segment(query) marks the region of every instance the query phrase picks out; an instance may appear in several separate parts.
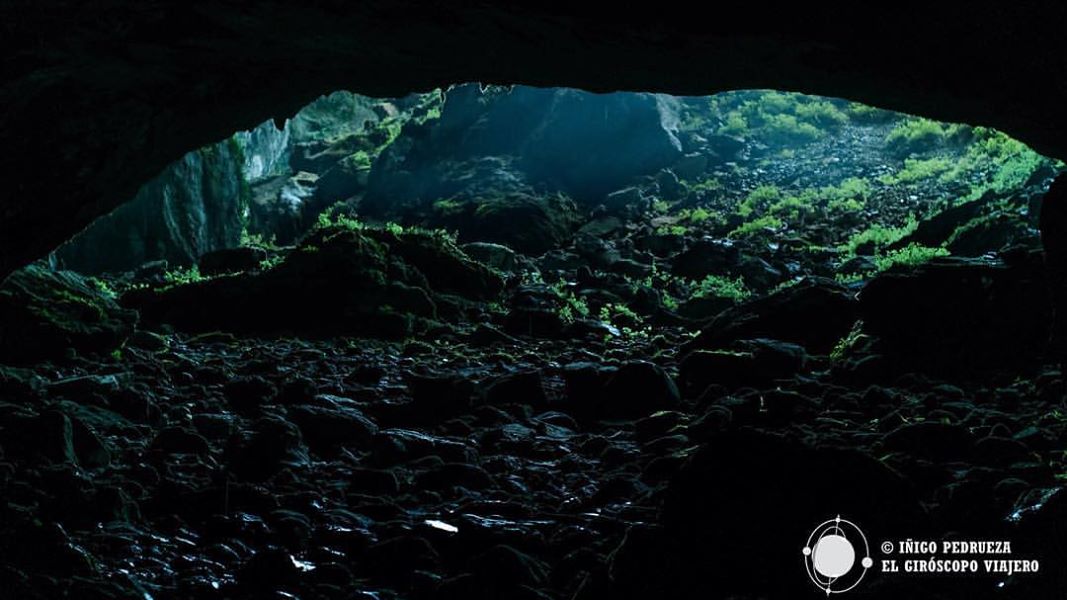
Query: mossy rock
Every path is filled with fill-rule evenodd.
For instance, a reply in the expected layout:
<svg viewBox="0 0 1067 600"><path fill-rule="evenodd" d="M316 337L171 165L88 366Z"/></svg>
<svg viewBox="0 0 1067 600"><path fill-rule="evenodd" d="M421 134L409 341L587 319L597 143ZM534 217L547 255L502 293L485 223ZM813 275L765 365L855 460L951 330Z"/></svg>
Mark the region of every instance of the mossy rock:
<svg viewBox="0 0 1067 600"><path fill-rule="evenodd" d="M537 255L565 245L573 235L580 222L580 216L573 200L561 193L542 195L514 191L496 196L481 196L435 204L435 212L430 218L431 223L458 231L461 241L498 243L525 254Z"/></svg>
<svg viewBox="0 0 1067 600"><path fill-rule="evenodd" d="M0 287L0 362L20 363L63 358L69 348L84 354L106 354L120 347L132 332L137 321L136 313L122 308L81 276L71 272L50 270L39 265L31 265L11 275Z"/></svg>
<svg viewBox="0 0 1067 600"><path fill-rule="evenodd" d="M334 226L315 230L273 270L221 277L168 288L135 291L124 296L123 303L140 309L146 321L169 324L186 331L209 331L219 329L251 334L287 333L317 336L354 335L389 338L403 337L438 318L438 302L448 294L479 302L495 298L503 288L503 280L494 271L468 258L445 236L437 233Z"/></svg>

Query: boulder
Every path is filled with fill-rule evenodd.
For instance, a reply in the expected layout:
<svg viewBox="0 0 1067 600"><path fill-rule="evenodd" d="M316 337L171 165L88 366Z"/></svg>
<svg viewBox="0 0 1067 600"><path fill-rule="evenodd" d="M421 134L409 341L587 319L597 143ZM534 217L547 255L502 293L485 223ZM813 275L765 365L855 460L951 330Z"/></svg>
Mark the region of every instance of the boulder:
<svg viewBox="0 0 1067 600"><path fill-rule="evenodd" d="M630 599L658 597L692 600L706 597L709 589L725 597L802 597L815 593L806 574L801 549L813 530L838 517L851 521L868 534L868 548L857 548L857 560L866 555L876 559L881 555L875 541L899 531L917 535L929 530L923 508L903 478L875 458L855 450L811 446L794 439L748 430L718 433L697 450L667 486L656 528L632 528L610 559L610 591L602 597ZM855 545L861 543L851 531Z"/></svg>
<svg viewBox="0 0 1067 600"><path fill-rule="evenodd" d="M693 340L686 345L685 350L725 348L737 340L767 338L802 345L809 353L828 354L838 341L850 331L859 314L859 305L852 292L833 281L821 278L806 278L799 283L762 298L736 306L721 313Z"/></svg>
<svg viewBox="0 0 1067 600"><path fill-rule="evenodd" d="M201 275L208 276L229 273L235 273L253 270L259 268L261 263L267 259L267 251L258 248L244 247L217 250L207 253L199 258L198 265Z"/></svg>
<svg viewBox="0 0 1067 600"><path fill-rule="evenodd" d="M65 271L52 271L40 266L32 265L14 273L0 286L0 362L20 363L63 358L69 349L88 354L106 354L120 347L132 333L137 320L137 313L120 307L107 295L80 275Z"/></svg>
<svg viewBox="0 0 1067 600"><path fill-rule="evenodd" d="M456 303L447 297L481 301L493 299L503 288L503 280L494 271L468 258L446 237L434 232L378 230L334 226L314 231L275 268L258 272L207 279L183 285L133 291L123 296L122 303L139 309L146 320L170 324L186 331L295 332L310 335L334 335L353 334L389 337L405 336L417 324L436 317L438 302Z"/></svg>
<svg viewBox="0 0 1067 600"><path fill-rule="evenodd" d="M899 367L949 374L1029 363L1047 347L1050 311L1040 252L1032 252L1011 263L995 260L950 258L938 259L916 268L883 273L868 282L858 296L864 332L879 338L881 352L891 357Z"/></svg>

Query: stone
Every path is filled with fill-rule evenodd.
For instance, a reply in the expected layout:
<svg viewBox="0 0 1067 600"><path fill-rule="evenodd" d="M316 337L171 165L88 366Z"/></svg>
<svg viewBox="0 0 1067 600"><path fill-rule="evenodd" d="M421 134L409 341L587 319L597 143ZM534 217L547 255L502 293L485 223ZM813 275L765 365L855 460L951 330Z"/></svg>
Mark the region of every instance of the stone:
<svg viewBox="0 0 1067 600"><path fill-rule="evenodd" d="M828 354L842 337L849 333L859 315L859 305L852 292L832 281L819 278L806 278L799 283L760 299L743 304L719 314L696 338L685 346L685 351L708 348L725 347L738 340L760 338L773 339L802 346L809 352L816 354Z"/></svg>
<svg viewBox="0 0 1067 600"><path fill-rule="evenodd" d="M260 268L260 264L268 258L267 252L259 248L247 247L237 247L217 250L203 254L198 261L199 270L202 276L208 276L249 271Z"/></svg>
<svg viewBox="0 0 1067 600"><path fill-rule="evenodd" d="M151 443L150 449L156 451L168 454L191 454L202 457L210 455L210 446L207 440L200 434L182 427L170 426L160 430Z"/></svg>
<svg viewBox="0 0 1067 600"><path fill-rule="evenodd" d="M891 357L898 369L951 376L997 368L1030 364L1047 349L1050 312L1040 253L1029 253L1013 264L994 260L945 258L910 269L884 273L869 281L859 295L863 332L878 337L880 353Z"/></svg>
<svg viewBox="0 0 1067 600"><path fill-rule="evenodd" d="M291 407L288 412L288 418L300 428L303 438L311 449L317 452L327 451L344 446L366 447L378 430L378 424L354 408L340 408L336 409L314 406L302 405Z"/></svg>
<svg viewBox="0 0 1067 600"><path fill-rule="evenodd" d="M504 376L490 383L485 389L484 393L486 401L492 405L496 405L512 403L528 405L534 407L544 407L548 402L546 396L541 371L524 371Z"/></svg>
<svg viewBox="0 0 1067 600"><path fill-rule="evenodd" d="M902 426L884 436L883 444L886 449L904 452L910 455L937 461L954 460L967 460L974 455L976 439L965 427L935 422L923 422Z"/></svg>
<svg viewBox="0 0 1067 600"><path fill-rule="evenodd" d="M516 271L520 264L519 258L515 251L504 245L485 242L472 242L460 246L461 250L473 259L499 271L511 273Z"/></svg>
<svg viewBox="0 0 1067 600"><path fill-rule="evenodd" d="M264 481L275 475L285 468L297 468L305 466L310 462L300 431L295 425L275 417L263 417L252 424L249 432L243 433L242 438L227 450L227 463L231 472L240 478L254 482Z"/></svg>
<svg viewBox="0 0 1067 600"><path fill-rule="evenodd" d="M41 360L65 358L69 350L89 354L107 354L119 347L132 333L138 319L136 312L122 308L82 276L68 271L52 271L34 264L13 274L0 286L0 362L11 364L22 364Z"/></svg>
<svg viewBox="0 0 1067 600"><path fill-rule="evenodd" d="M298 333L310 336L365 335L392 339L409 335L417 322L424 326L437 317L438 304L461 305L464 300L485 301L496 298L503 289L503 280L496 272L464 255L447 237L421 230L402 231L338 226L316 229L276 267L263 271L203 280L183 285L127 292L121 301L138 309L146 320L194 332L222 330L238 333ZM448 299L458 295L458 301Z"/></svg>
<svg viewBox="0 0 1067 600"><path fill-rule="evenodd" d="M729 387L748 386L765 386L777 379L790 377L804 368L808 359L807 353L802 346L771 340L746 340L737 344L733 350L700 350L692 352L684 358L680 366L679 384L687 398L698 396L710 385L717 384Z"/></svg>

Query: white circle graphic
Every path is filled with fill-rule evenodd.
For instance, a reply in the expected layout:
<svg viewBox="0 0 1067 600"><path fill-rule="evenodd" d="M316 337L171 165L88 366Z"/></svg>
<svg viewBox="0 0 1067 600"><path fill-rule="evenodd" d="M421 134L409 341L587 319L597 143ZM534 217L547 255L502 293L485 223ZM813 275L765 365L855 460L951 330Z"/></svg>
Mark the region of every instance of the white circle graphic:
<svg viewBox="0 0 1067 600"><path fill-rule="evenodd" d="M808 575L812 582L827 595L846 592L856 587L873 564L866 538L862 531L852 522L838 516L821 524L813 530L802 550ZM858 569L856 563L857 555L862 556Z"/></svg>
<svg viewBox="0 0 1067 600"><path fill-rule="evenodd" d="M822 575L832 578L837 578L848 573L851 569L855 562L855 552L851 543L843 536L832 534L820 538L813 551L813 566Z"/></svg>

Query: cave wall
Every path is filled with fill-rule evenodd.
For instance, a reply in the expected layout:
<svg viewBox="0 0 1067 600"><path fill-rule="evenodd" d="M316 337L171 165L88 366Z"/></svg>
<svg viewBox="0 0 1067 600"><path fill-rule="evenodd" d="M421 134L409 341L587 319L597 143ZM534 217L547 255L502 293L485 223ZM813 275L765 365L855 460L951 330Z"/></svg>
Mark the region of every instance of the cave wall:
<svg viewBox="0 0 1067 600"><path fill-rule="evenodd" d="M121 203L183 154L271 118L282 121L318 95L341 88L376 96L398 96L466 81L576 87L594 91L637 90L692 95L746 88L772 88L849 98L884 108L1001 129L1052 156L1067 158L1067 58L1063 33L1067 6L1055 3L954 4L912 7L904 3L864 6L862 11L835 3L768 10L760 6L715 7L714 16L703 18L680 2L650 3L592 11L550 3L369 1L356 4L334 0L239 2L235 0L166 2L36 0L0 4L0 143L9 155L0 165L0 276L45 254Z"/></svg>
<svg viewBox="0 0 1067 600"><path fill-rule="evenodd" d="M133 198L95 221L86 229L57 249L54 255L59 266L91 274L132 270L147 262L163 260L170 266L191 266L202 255L211 251L238 246L248 225L251 186L260 181L289 172L290 130L288 122L280 128L270 120L253 129L236 133L227 140L188 153L142 187Z"/></svg>

